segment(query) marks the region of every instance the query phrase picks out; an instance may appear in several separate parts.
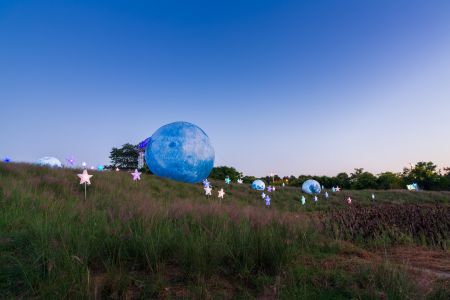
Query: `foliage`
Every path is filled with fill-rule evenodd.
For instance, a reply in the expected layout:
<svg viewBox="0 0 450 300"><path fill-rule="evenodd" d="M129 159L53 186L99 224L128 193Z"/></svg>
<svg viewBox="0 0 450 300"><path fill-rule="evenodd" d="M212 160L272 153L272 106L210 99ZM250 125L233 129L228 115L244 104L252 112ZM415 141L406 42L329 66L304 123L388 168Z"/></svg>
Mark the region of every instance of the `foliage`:
<svg viewBox="0 0 450 300"><path fill-rule="evenodd" d="M243 176L241 172L238 172L235 168L231 167L224 166L220 166L218 167L214 167L211 172L209 177L213 179L222 180L223 180L227 177L228 177L234 182Z"/></svg>
<svg viewBox="0 0 450 300"><path fill-rule="evenodd" d="M128 169L136 169L138 166L138 156L139 158L138 150L138 146L127 143L120 148L113 147L110 153L109 157L113 168Z"/></svg>

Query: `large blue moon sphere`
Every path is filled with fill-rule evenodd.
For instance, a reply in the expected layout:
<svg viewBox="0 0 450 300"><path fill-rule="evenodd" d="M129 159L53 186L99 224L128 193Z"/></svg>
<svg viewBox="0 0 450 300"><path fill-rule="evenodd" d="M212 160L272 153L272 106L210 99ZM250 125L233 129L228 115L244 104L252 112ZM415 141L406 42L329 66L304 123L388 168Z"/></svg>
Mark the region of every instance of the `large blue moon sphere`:
<svg viewBox="0 0 450 300"><path fill-rule="evenodd" d="M309 194L318 194L321 192L321 188L320 184L316 180L310 179L304 182L302 186L302 191Z"/></svg>
<svg viewBox="0 0 450 300"><path fill-rule="evenodd" d="M150 138L145 151L145 159L149 168L155 175L189 183L195 183L200 182L208 177L214 165L215 153L208 136L202 129L195 125L187 122L175 122L163 126L156 131Z"/></svg>

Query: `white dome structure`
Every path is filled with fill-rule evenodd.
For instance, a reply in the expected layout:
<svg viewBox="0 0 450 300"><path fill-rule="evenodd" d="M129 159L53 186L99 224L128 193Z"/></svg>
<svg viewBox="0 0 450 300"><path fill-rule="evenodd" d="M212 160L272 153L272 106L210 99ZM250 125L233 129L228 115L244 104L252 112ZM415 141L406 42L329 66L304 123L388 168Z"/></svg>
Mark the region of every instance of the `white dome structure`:
<svg viewBox="0 0 450 300"><path fill-rule="evenodd" d="M45 156L47 157L43 157L36 161L36 164L41 166L45 166L55 168L61 168L62 166L61 162L56 158L55 157L51 157Z"/></svg>

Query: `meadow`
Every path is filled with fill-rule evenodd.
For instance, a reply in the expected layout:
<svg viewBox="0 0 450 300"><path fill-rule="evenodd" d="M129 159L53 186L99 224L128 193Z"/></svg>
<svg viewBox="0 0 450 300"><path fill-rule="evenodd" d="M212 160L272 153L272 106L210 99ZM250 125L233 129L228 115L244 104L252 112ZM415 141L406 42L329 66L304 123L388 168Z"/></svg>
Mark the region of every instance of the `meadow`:
<svg viewBox="0 0 450 300"><path fill-rule="evenodd" d="M370 191L372 190L331 192L328 201L321 197L316 204L308 197L306 205L302 206L300 188L279 188L273 194L271 208L266 208L260 192L252 191L248 185L231 184L227 186L221 181L213 181L213 197L205 197L201 184L191 185L143 174L141 182L133 182L128 172L93 172L92 185L87 187L87 200L74 169L52 169L22 164L1 164L0 169L0 299L343 299L450 299L450 192L410 192L402 190ZM226 193L224 200L217 199L217 190L223 187ZM350 206L345 201L349 196L354 200ZM373 192L376 200L370 199Z"/></svg>

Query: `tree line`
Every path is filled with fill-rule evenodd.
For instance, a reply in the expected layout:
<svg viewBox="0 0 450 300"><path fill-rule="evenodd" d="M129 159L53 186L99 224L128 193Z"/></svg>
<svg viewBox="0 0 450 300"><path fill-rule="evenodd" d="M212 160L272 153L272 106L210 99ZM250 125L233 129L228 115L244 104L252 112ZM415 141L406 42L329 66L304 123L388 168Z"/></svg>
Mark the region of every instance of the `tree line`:
<svg viewBox="0 0 450 300"><path fill-rule="evenodd" d="M390 172L385 172L378 174L373 174L361 168L357 168L351 173L342 172L334 176L317 176L311 175L289 176L280 177L279 175L269 176L258 178L254 176L244 175L233 167L223 166L214 167L209 177L213 179L222 180L228 177L235 182L240 178L246 183L250 184L256 179L263 179L266 183L276 185L299 186L308 179L313 179L317 181L326 188L330 188L334 186L338 186L344 189L353 189L357 190L366 189L404 189L408 184L417 183L421 189L428 190L450 190L450 168L438 169L436 165L432 162L419 162L409 168L404 168L402 172L398 173ZM119 148L113 147L110 154L111 165L105 167L112 169L116 168L133 170L137 168L138 164L138 146L128 143ZM150 172L145 163L144 172Z"/></svg>

